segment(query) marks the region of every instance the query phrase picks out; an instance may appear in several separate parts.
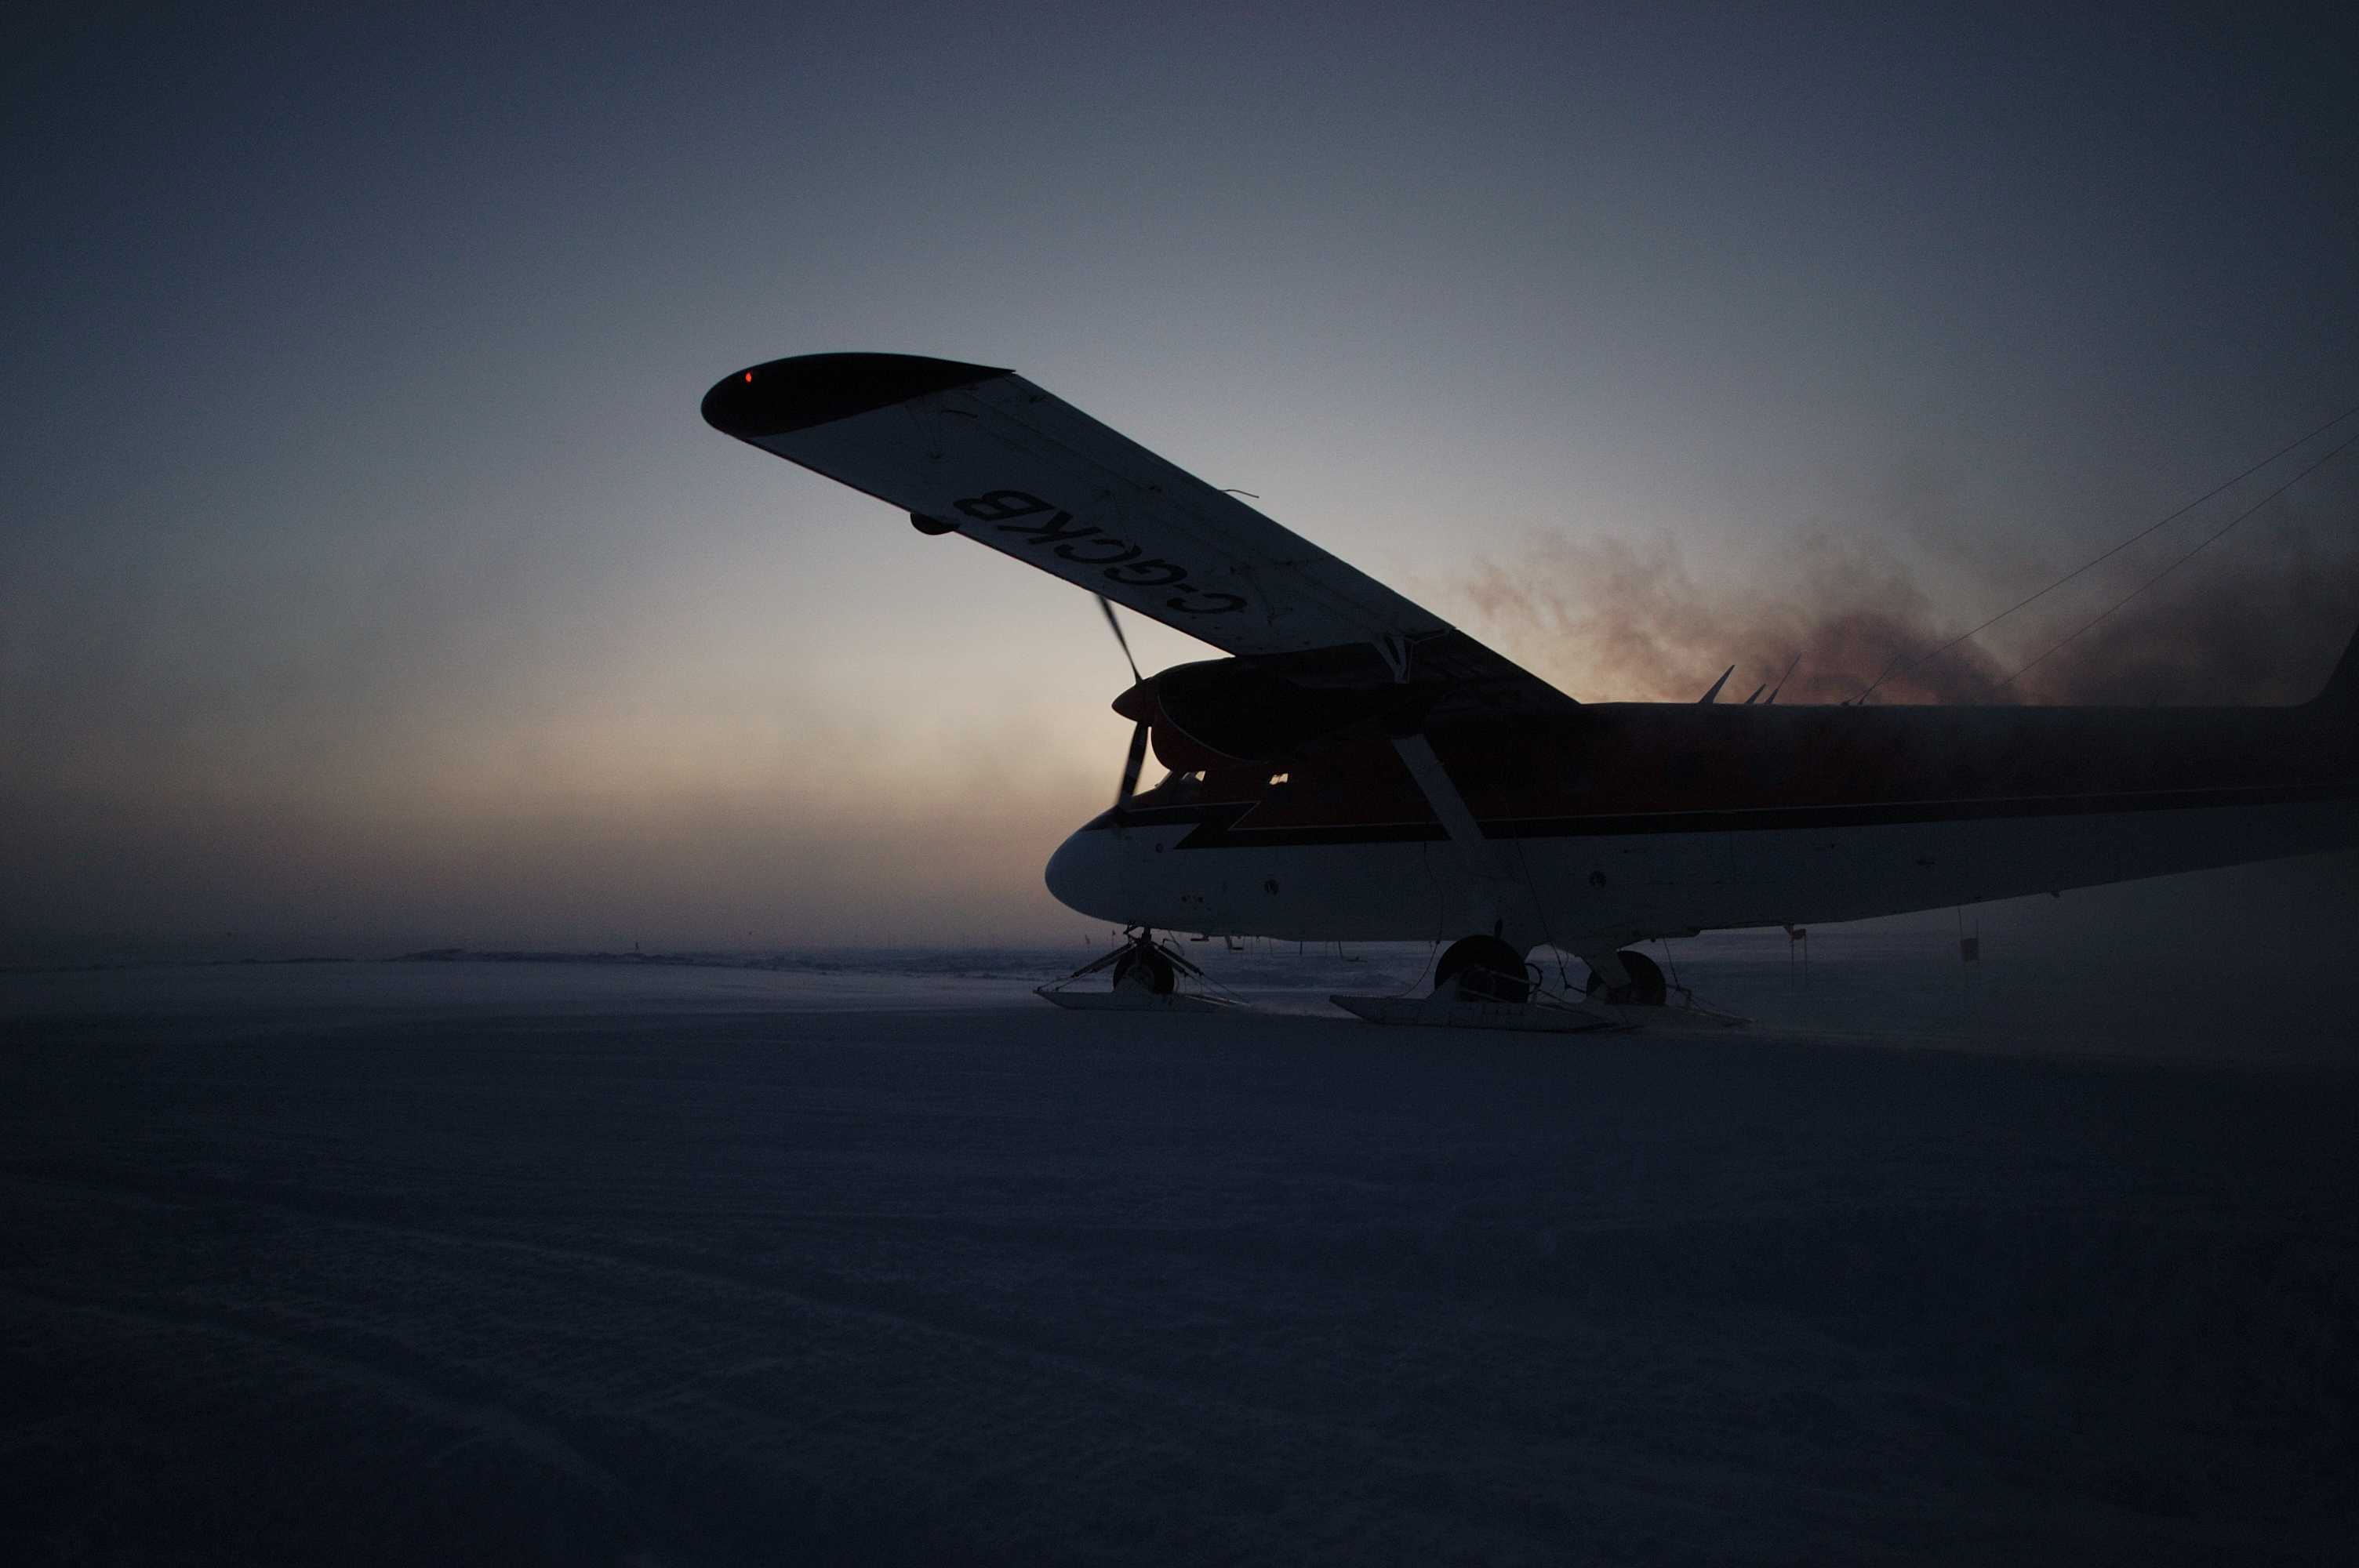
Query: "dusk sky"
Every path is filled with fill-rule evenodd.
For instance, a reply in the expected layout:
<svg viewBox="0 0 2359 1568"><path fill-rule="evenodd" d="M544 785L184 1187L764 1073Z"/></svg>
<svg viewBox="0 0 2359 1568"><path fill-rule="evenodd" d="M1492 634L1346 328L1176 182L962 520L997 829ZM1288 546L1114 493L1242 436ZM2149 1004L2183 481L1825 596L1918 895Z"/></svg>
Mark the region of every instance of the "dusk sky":
<svg viewBox="0 0 2359 1568"><path fill-rule="evenodd" d="M1105 707L1129 676L1087 596L707 428L697 403L719 375L788 353L881 350L1008 366L1460 623L1583 698L1693 697L1732 660L1739 695L1810 646L1810 695L1838 698L1876 673L1816 629L1865 607L1936 641L1973 624L2359 403L2359 27L2255 23L2251 8L1208 7L788 5L734 12L576 5L345 15L58 10L6 34L6 547L0 585L0 957L79 942L229 942L280 951L1073 939L1095 926L1049 899L1038 869L1062 835L1110 800L1128 726ZM2287 700L2315 688L2359 622L2359 448L2295 487L2022 687L2026 700ZM2350 421L1992 633L1977 655L2004 675L2353 433ZM1203 650L1136 621L1132 643L1149 670Z"/></svg>

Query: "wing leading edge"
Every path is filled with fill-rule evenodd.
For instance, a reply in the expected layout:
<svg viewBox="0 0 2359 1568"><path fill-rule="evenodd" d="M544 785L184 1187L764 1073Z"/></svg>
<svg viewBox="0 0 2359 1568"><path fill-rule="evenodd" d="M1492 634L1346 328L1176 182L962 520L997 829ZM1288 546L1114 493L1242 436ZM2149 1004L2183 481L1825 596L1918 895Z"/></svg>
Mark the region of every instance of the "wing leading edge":
<svg viewBox="0 0 2359 1568"><path fill-rule="evenodd" d="M715 428L903 509L926 532L957 532L1234 654L1286 670L1321 670L1326 685L1434 682L1450 689L1449 708L1525 712L1572 707L1572 700L1423 609L1225 492L1217 490L1006 369L911 356L839 352L776 360L730 375L706 394L701 414Z"/></svg>

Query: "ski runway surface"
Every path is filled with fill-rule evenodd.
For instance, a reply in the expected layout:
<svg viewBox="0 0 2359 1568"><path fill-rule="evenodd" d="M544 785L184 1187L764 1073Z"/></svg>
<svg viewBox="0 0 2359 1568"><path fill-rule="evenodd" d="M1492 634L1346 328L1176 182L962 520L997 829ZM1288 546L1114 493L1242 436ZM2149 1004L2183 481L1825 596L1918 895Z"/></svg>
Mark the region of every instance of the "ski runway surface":
<svg viewBox="0 0 2359 1568"><path fill-rule="evenodd" d="M0 1553L10 1561L1123 1562L2329 1562L2359 1534L2359 1064L2329 1052L2042 1050L1985 1017L1978 1033L1869 1024L1562 1039L1381 1030L1297 1011L1216 1020L1064 1014L1027 997L1019 963L945 964L934 958L766 971L473 963L256 966L0 976ZM1300 1002L1334 976L1264 967L1266 1000ZM1725 983L1777 999L1769 961Z"/></svg>

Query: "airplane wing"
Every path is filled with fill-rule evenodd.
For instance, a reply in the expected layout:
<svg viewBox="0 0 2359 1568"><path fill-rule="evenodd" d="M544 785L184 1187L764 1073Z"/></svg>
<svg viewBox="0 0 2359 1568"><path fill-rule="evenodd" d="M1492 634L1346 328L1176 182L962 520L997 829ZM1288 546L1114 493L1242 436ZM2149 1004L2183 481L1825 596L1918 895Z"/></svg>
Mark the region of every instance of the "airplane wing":
<svg viewBox="0 0 2359 1568"><path fill-rule="evenodd" d="M715 428L903 509L923 533L959 533L1228 652L1313 685L1440 684L1452 708L1535 712L1572 706L1572 700L1426 611L1227 493L1207 484L1007 370L901 354L830 353L780 359L734 373L706 394L701 415Z"/></svg>

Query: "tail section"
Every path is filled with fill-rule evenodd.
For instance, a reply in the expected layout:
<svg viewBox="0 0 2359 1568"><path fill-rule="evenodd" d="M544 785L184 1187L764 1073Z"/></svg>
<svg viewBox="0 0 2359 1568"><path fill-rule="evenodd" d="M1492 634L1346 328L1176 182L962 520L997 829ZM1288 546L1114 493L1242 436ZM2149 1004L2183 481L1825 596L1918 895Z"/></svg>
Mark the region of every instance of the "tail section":
<svg viewBox="0 0 2359 1568"><path fill-rule="evenodd" d="M2307 706L2310 708L2359 715L2359 634L2355 634L2322 689Z"/></svg>

